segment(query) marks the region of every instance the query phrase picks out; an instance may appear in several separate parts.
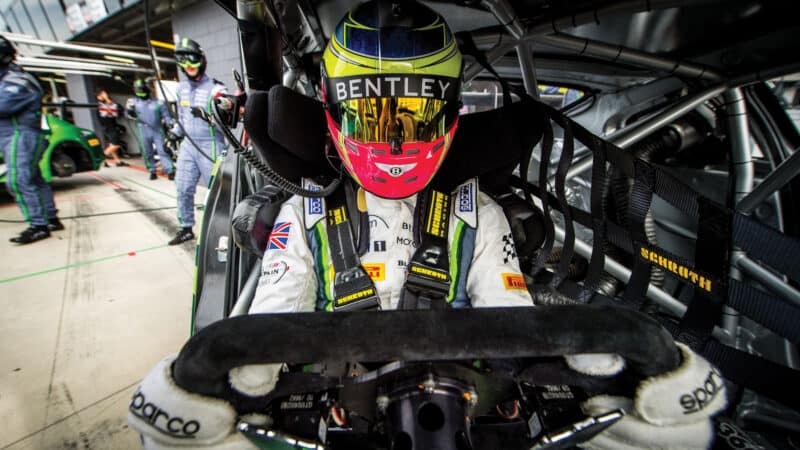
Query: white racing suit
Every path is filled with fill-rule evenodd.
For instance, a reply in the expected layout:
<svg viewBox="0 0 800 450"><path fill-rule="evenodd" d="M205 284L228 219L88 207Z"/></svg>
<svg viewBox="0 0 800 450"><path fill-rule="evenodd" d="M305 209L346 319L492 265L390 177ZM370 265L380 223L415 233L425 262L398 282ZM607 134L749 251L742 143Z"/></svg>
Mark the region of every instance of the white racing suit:
<svg viewBox="0 0 800 450"><path fill-rule="evenodd" d="M477 188L477 180L472 180L459 187L453 194L448 236L451 286L448 302L454 307L533 306L519 267L508 223L500 206ZM333 294L333 275L327 240L324 199L306 198L294 196L283 205L276 219L262 262L262 273L249 313L299 312L331 309ZM412 243L413 216L417 195L399 200L389 200L365 193L369 222L369 251L361 257L362 264L370 275L380 298L381 309L396 309L404 287L408 263L416 250Z"/></svg>

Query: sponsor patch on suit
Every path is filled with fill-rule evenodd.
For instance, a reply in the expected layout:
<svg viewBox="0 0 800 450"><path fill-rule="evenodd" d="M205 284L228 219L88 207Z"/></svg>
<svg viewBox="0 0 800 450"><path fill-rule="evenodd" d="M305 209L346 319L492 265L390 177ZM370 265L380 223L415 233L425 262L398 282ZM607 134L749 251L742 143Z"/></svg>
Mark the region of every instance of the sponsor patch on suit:
<svg viewBox="0 0 800 450"><path fill-rule="evenodd" d="M454 209L455 216L464 222L471 228L477 228L477 208L478 186L477 178L473 178L459 186L454 192L453 196L454 200Z"/></svg>
<svg viewBox="0 0 800 450"><path fill-rule="evenodd" d="M385 263L362 263L362 265L372 280L377 281L383 281L385 278Z"/></svg>
<svg viewBox="0 0 800 450"><path fill-rule="evenodd" d="M277 261L270 264L265 268L262 268L262 274L261 283L266 284L274 284L278 283L289 269L289 267L286 262L281 260L282 261Z"/></svg>
<svg viewBox="0 0 800 450"><path fill-rule="evenodd" d="M325 217L325 206L323 198L306 197L304 200L305 229L310 229L314 227L318 221ZM303 187L309 190L316 191L321 190L321 186L317 185L312 181L307 179L303 179Z"/></svg>
<svg viewBox="0 0 800 450"><path fill-rule="evenodd" d="M291 230L292 222L279 222L274 225L268 239L268 245L267 250L286 250L288 244L289 234Z"/></svg>
<svg viewBox="0 0 800 450"><path fill-rule="evenodd" d="M504 287L507 290L527 290L527 286L523 275L516 273L502 273L501 275Z"/></svg>

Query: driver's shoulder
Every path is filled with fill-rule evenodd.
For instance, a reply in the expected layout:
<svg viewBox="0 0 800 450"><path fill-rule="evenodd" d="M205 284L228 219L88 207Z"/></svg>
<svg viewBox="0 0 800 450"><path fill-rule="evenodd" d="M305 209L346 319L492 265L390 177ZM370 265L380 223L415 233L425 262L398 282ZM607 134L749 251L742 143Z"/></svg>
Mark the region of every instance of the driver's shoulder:
<svg viewBox="0 0 800 450"><path fill-rule="evenodd" d="M313 220L314 218L309 216L306 212L306 205L305 207L306 198L300 195L294 194L284 201L280 208L279 217L281 221L290 221L299 225L298 230L312 228L317 220Z"/></svg>
<svg viewBox="0 0 800 450"><path fill-rule="evenodd" d="M480 189L477 194L477 204L479 208L479 211L488 208L493 208L498 210L502 210L502 207L495 201L491 195L487 193Z"/></svg>
<svg viewBox="0 0 800 450"><path fill-rule="evenodd" d="M296 194L289 197L281 206L281 211L290 210L297 215L302 217L303 213L304 203L304 197Z"/></svg>

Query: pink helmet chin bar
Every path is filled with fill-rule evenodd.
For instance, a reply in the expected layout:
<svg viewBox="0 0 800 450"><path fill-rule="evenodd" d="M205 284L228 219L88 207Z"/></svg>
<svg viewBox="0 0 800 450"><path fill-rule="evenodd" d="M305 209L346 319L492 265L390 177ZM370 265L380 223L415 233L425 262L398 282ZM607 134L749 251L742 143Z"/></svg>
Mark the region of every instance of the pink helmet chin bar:
<svg viewBox="0 0 800 450"><path fill-rule="evenodd" d="M398 199L409 197L423 190L434 177L445 158L458 125L458 117L443 136L431 142L409 142L400 144L400 152L392 153L390 143L362 143L341 135L339 127L326 109L326 117L332 140L347 171L366 191L383 198Z"/></svg>

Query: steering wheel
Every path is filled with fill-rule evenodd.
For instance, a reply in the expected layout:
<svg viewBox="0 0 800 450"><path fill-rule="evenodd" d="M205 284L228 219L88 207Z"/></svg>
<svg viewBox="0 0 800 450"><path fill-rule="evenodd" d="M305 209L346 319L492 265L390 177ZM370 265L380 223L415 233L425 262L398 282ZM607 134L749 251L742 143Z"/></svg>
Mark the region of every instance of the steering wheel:
<svg viewBox="0 0 800 450"><path fill-rule="evenodd" d="M619 411L595 417L583 416L578 404L589 395L600 393L631 393L639 380L674 370L680 363L679 352L670 334L653 319L636 311L612 306L562 305L532 308L497 308L243 315L210 324L187 342L173 365L175 383L188 391L229 401L241 415L257 412L270 417L268 424L240 423L240 430L253 439L262 438L312 448L386 448L410 450L424 448L463 450L478 448L561 448L585 441L623 416ZM227 372L242 365L270 363L315 364L317 368L340 366L345 362L353 363L340 373L323 369L321 373L283 373L274 391L261 398L248 397L230 388ZM615 353L627 360L623 374L609 379L584 376L567 368L561 356L582 353Z"/></svg>

